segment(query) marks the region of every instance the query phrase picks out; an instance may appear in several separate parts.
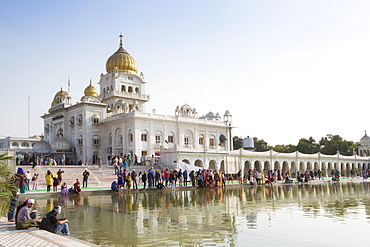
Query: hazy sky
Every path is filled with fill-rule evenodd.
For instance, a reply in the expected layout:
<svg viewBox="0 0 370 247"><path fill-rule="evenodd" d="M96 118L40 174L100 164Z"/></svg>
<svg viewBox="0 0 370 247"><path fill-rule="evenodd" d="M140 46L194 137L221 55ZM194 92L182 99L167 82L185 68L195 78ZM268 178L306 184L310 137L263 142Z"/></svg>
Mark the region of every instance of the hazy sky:
<svg viewBox="0 0 370 247"><path fill-rule="evenodd" d="M154 107L157 113L173 115L176 107L186 103L198 110L200 116L212 111L221 115L228 109L233 116L234 135L257 137L266 141L271 145L282 144L297 144L299 139L312 137L318 140L327 134L338 134L347 140L359 141L366 129L370 131L369 99L370 83L370 1L312 0L303 1L194 0L178 1L174 0L100 1L0 1L0 59L1 105L0 138L6 136L24 137L28 135L28 95L31 103L30 134L40 134L43 130L43 123L40 116L47 112L55 94L62 87L67 90L68 76L71 81L71 93L73 102L79 101L91 78L96 89L101 72L105 73L105 64L108 57L118 49L120 32L124 35L124 47L133 56L148 82L145 93L150 94L151 100L146 106L146 111L150 113Z"/></svg>

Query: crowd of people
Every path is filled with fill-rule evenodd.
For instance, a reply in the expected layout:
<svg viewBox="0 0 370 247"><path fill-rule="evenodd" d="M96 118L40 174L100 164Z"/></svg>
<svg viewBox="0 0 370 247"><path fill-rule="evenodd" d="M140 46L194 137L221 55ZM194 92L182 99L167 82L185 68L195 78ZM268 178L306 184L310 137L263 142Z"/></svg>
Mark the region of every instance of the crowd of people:
<svg viewBox="0 0 370 247"><path fill-rule="evenodd" d="M197 171L192 170L190 172L186 169L168 169L162 170L151 168L146 171L142 171L136 172L134 168L130 173L126 168L121 169L116 173L117 179L112 182L111 187L112 191L118 191L123 188L131 189L138 189L138 186L142 186L142 189L153 188L163 189L169 187L173 189L177 187L199 187L203 188L208 187L224 187L229 180L229 176L226 176L224 172L210 169L200 169Z"/></svg>
<svg viewBox="0 0 370 247"><path fill-rule="evenodd" d="M65 153L63 151L59 158L54 158L49 156L45 156L42 154L37 155L35 154L29 155L27 151L23 156L23 158L18 156L16 158L16 165L32 165L33 169L36 165L54 166L59 165L73 165L75 164L72 159L67 160L66 157Z"/></svg>
<svg viewBox="0 0 370 247"><path fill-rule="evenodd" d="M64 171L60 168L56 173L52 173L49 169L44 176L46 187L47 192L51 191L56 192L61 191L62 195L75 194L79 194L81 191L81 186L79 181L77 178L75 183L68 189L66 182L62 182L63 178ZM38 190L38 187L40 178L40 174L36 173L32 175L28 169L25 173L25 169L21 167L17 167L17 174L10 179L11 183L14 186L19 189L19 193L26 193L26 191L34 190ZM87 188L88 184L88 180L90 175L88 169L85 169L82 174L83 182L83 188Z"/></svg>

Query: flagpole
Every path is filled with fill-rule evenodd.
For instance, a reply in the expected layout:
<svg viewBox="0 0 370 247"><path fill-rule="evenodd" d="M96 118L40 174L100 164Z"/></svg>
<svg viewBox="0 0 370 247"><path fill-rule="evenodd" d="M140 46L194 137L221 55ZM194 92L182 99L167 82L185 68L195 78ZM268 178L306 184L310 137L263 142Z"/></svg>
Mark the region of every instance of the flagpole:
<svg viewBox="0 0 370 247"><path fill-rule="evenodd" d="M68 93L70 93L70 78L68 76Z"/></svg>

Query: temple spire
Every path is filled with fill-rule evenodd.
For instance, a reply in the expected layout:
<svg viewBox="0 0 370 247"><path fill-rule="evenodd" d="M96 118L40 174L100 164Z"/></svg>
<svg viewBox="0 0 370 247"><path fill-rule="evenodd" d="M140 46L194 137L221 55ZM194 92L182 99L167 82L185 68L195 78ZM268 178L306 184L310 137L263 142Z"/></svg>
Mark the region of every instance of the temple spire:
<svg viewBox="0 0 370 247"><path fill-rule="evenodd" d="M121 34L119 35L120 39L120 47L124 46L123 45L123 40L122 42L123 35Z"/></svg>

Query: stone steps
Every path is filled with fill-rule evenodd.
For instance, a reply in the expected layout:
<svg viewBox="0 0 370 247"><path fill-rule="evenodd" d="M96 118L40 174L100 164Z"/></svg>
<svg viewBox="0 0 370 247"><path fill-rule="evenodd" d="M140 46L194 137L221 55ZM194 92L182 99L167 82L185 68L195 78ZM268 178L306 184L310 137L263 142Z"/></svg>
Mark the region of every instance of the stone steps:
<svg viewBox="0 0 370 247"><path fill-rule="evenodd" d="M38 189L46 189L46 182L44 177L48 169L55 175L59 169L63 170L64 172L62 176L62 183L66 183L68 187L71 187L75 182L78 178L82 186L83 175L82 175L85 169L87 168L90 174L88 182L88 187L109 187L114 179L118 177L114 174L115 170L113 166L106 166L106 165L99 168L96 166L41 166L37 166L33 170L31 166L21 166L25 171L30 170L30 174L39 173L39 180ZM134 166L127 168L128 173L135 169L137 173L141 170L147 171L151 166ZM30 188L32 189L33 182L31 180ZM58 186L58 190L61 188Z"/></svg>

